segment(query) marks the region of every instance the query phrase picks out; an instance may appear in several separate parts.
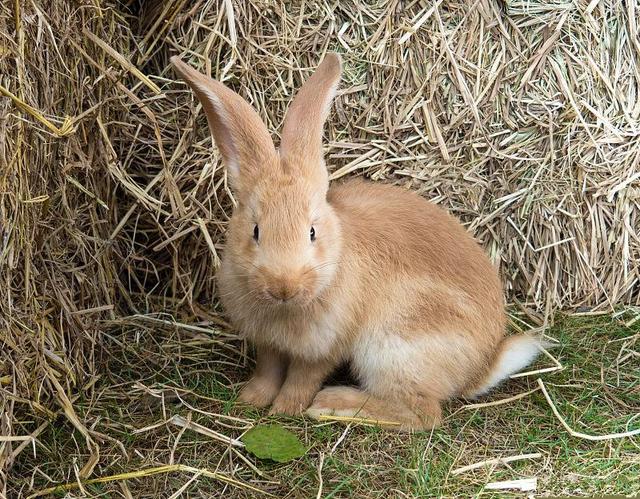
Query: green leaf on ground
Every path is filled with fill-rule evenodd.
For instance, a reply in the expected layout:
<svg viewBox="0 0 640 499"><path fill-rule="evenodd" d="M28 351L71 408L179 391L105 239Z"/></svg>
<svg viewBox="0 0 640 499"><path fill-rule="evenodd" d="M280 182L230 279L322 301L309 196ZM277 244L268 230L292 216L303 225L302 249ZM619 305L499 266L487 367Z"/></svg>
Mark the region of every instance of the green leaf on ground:
<svg viewBox="0 0 640 499"><path fill-rule="evenodd" d="M296 435L279 425L261 425L253 428L246 433L242 438L247 450L260 459L269 459L281 463L287 462L302 456L306 453L306 449Z"/></svg>

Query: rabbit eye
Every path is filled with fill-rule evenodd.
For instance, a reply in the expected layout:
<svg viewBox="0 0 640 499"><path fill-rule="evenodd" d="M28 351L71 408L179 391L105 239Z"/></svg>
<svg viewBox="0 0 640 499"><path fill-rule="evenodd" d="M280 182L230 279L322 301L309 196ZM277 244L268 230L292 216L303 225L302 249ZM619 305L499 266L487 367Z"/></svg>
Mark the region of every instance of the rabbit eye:
<svg viewBox="0 0 640 499"><path fill-rule="evenodd" d="M253 239L257 242L259 238L259 229L258 225L255 225L253 231Z"/></svg>
<svg viewBox="0 0 640 499"><path fill-rule="evenodd" d="M315 241L316 237L315 227L314 229L313 225L310 230L310 239L312 242Z"/></svg>

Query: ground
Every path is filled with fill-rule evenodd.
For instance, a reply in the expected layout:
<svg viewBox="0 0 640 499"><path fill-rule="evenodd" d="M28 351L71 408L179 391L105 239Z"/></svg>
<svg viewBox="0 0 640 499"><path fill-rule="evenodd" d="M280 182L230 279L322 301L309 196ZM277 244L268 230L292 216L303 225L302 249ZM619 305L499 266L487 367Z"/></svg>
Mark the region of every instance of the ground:
<svg viewBox="0 0 640 499"><path fill-rule="evenodd" d="M536 496L626 494L640 494L640 436L594 442L570 435L554 414L536 379L541 378L554 404L573 430L594 436L640 429L640 322L637 309L612 315L558 316L547 333L561 344L551 352L564 369L513 379L476 403L495 402L524 394L519 398L488 407L468 407L469 402L456 400L446 404L444 425L436 431L406 435L355 424L267 416L265 412L234 405L241 382L247 378L250 368L244 345L218 325L163 327L167 319L135 318L109 326L108 352L103 359L104 373L74 405L78 417L104 436L99 461L91 477L103 477L170 464L180 464L223 474L238 481L234 486L192 471L178 470L84 486L85 494L75 489L72 497L260 497L250 486L280 497L364 498L389 497L526 497L524 492L496 492L484 488L491 482L537 477ZM51 486L73 480L88 457L84 438L62 415L44 427L33 450L30 446L21 451L9 482L10 497L22 497ZM168 422L175 414L233 439L255 424L278 422L298 435L308 449L306 456L285 464L260 461L241 448L232 448L214 438ZM537 453L533 458L485 466L457 474L457 468L491 459ZM537 370L555 366L551 359L543 356L532 368ZM23 420L24 432L31 432L43 421ZM523 326L527 318L512 315L513 326Z"/></svg>

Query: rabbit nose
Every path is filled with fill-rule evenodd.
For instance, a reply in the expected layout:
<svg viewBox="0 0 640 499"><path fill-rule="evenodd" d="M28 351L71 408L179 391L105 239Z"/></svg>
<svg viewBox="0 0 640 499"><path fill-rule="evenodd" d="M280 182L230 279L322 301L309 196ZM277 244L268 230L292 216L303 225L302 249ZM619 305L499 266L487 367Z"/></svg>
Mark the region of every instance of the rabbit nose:
<svg viewBox="0 0 640 499"><path fill-rule="evenodd" d="M285 278L281 278L274 280L273 284L266 291L274 298L278 300L285 301L291 300L293 298L297 295L300 289L298 283L291 279Z"/></svg>

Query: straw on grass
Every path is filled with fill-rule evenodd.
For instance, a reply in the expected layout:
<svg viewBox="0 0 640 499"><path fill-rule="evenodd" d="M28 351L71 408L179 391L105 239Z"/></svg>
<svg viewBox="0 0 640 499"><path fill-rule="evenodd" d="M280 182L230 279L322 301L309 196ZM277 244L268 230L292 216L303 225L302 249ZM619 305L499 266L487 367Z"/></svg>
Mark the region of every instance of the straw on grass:
<svg viewBox="0 0 640 499"><path fill-rule="evenodd" d="M131 472L116 474L82 481L82 483L76 482L67 483L41 490L30 495L27 499L31 499L48 495L55 494L79 488L85 485L106 483L127 480L175 472L184 472L209 477L227 484L271 497L276 497L271 494L247 483L239 481L219 472L214 472L207 469L200 468L179 464L173 465L166 465L143 469Z"/></svg>
<svg viewBox="0 0 640 499"><path fill-rule="evenodd" d="M549 405L553 413L561 424L571 436L592 441L604 441L630 437L637 435L640 435L640 428L633 430L602 435L591 435L576 431L569 425L559 412L556 406L550 396L542 379L538 378L537 382Z"/></svg>
<svg viewBox="0 0 640 499"><path fill-rule="evenodd" d="M503 457L485 460L480 462L458 468L454 469L451 473L452 475L456 475L470 471L487 466L494 466L500 464L505 464L521 460L530 459L535 459L539 458L543 455L539 453L531 453L527 454L522 454L514 456Z"/></svg>

